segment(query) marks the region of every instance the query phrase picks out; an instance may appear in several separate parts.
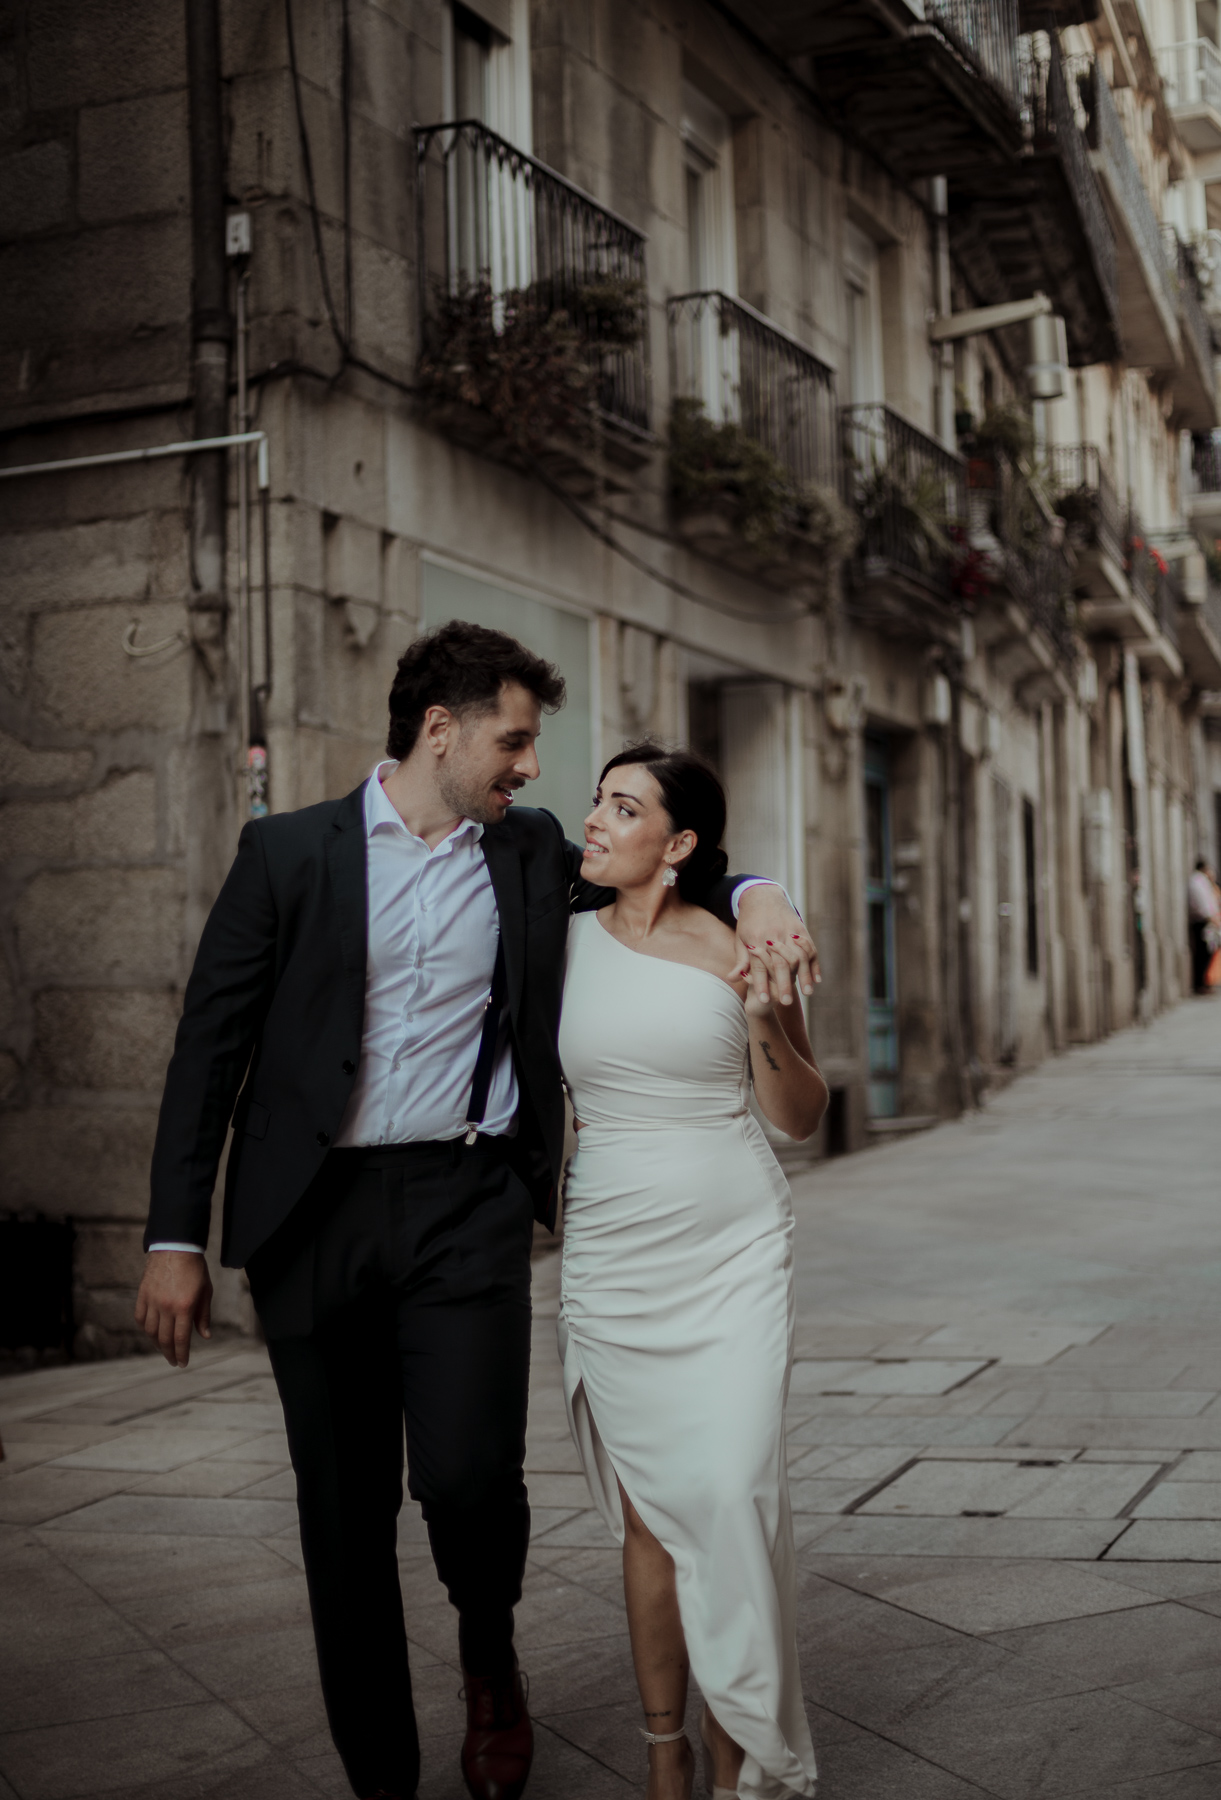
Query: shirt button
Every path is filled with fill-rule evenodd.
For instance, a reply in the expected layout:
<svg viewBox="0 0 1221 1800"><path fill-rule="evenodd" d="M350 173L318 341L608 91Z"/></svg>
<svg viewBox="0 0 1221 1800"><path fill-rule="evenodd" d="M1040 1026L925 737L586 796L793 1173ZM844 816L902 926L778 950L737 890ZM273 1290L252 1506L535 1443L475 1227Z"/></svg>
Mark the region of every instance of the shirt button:
<svg viewBox="0 0 1221 1800"><path fill-rule="evenodd" d="M316 1135L316 1141L320 1146L325 1147L330 1143L329 1135L324 1131L319 1131Z"/></svg>
<svg viewBox="0 0 1221 1800"><path fill-rule="evenodd" d="M350 1075L354 1074L356 1065L350 1060L345 1059L342 1064L342 1072L346 1075Z"/></svg>

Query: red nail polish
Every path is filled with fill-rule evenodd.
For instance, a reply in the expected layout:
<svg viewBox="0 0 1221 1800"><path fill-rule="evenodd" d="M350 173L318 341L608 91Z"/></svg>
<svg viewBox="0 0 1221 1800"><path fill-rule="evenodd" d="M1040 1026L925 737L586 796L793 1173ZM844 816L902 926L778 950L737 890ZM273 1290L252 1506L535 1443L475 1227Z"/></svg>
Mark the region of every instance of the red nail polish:
<svg viewBox="0 0 1221 1800"><path fill-rule="evenodd" d="M766 940L768 947L773 947L773 940Z"/></svg>

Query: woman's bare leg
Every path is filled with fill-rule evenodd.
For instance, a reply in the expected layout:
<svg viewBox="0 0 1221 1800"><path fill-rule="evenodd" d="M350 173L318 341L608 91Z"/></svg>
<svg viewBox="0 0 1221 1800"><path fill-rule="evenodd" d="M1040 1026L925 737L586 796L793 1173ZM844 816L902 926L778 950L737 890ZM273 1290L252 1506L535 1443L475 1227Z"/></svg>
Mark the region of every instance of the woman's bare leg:
<svg viewBox="0 0 1221 1800"><path fill-rule="evenodd" d="M625 1527L623 1563L625 1596L634 1666L645 1715L645 1729L660 1735L683 1729L690 1666L678 1608L673 1560L640 1519L620 1484L620 1495ZM649 1745L649 1776L646 1800L686 1800L691 1791L695 1755L686 1737L670 1744Z"/></svg>
<svg viewBox="0 0 1221 1800"><path fill-rule="evenodd" d="M704 1725L713 1754L714 1784L736 1794L738 1780L745 1752L729 1735L716 1719L710 1707L706 1707Z"/></svg>

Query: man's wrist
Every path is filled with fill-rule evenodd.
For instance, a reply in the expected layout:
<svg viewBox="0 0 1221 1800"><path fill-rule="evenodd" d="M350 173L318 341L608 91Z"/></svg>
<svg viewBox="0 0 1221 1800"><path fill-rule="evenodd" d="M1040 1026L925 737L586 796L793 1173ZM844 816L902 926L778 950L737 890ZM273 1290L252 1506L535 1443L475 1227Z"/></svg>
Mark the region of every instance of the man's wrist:
<svg viewBox="0 0 1221 1800"><path fill-rule="evenodd" d="M748 877L738 882L731 895L731 909L735 919L738 918L742 898L749 889L761 886L777 887L790 907L800 918L800 914L787 890L779 883L770 878L760 877Z"/></svg>

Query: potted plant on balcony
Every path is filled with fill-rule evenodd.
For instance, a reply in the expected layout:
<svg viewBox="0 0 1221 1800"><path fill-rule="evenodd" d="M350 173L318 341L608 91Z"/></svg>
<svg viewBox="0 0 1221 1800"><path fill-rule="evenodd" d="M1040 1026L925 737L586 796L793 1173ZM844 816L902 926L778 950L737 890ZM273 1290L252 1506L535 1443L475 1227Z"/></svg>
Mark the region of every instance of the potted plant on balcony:
<svg viewBox="0 0 1221 1800"><path fill-rule="evenodd" d="M501 440L509 454L530 459L557 433L588 438L596 379L580 335L564 311L545 310L527 289L496 292L486 279L436 293L429 324L428 341L418 367L418 387L425 414L433 424L489 449L493 438Z"/></svg>
<svg viewBox="0 0 1221 1800"><path fill-rule="evenodd" d="M827 579L853 549L860 533L857 521L832 488L800 480L767 448L735 421L709 419L700 400L681 396L673 402L669 431L670 493L680 535L700 551L743 572L786 584L795 579Z"/></svg>
<svg viewBox="0 0 1221 1800"><path fill-rule="evenodd" d="M531 469L545 453L553 460L558 446L591 452L599 435L598 401L609 358L637 344L644 328L644 283L607 274L575 289L571 315L540 287L496 291L486 278L435 291L418 371L418 391L424 413L431 423L465 444Z"/></svg>

